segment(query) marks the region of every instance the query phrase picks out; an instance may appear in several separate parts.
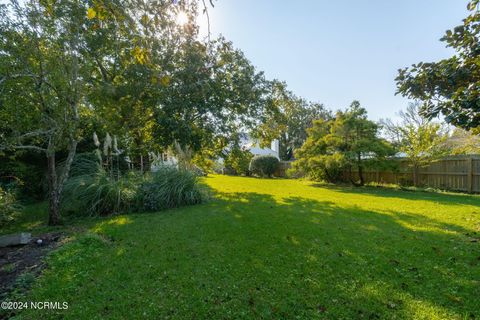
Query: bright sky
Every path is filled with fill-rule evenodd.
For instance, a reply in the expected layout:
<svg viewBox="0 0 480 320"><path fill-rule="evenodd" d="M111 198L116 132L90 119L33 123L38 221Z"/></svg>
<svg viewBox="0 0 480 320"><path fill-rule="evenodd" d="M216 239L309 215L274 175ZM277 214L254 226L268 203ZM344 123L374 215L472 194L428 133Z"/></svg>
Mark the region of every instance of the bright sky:
<svg viewBox="0 0 480 320"><path fill-rule="evenodd" d="M454 52L439 41L446 30L460 24L467 14L467 0L345 0L341 1L327 0L218 0L209 11L210 16L212 36L222 34L240 48L258 69L265 71L267 77L285 81L294 93L309 100L323 103L330 109L346 108L355 98L367 109L371 118L376 120L387 117L394 117L398 111L405 108L408 102L404 97L394 95L396 89L394 80L398 69L422 61L433 61L450 56Z"/></svg>

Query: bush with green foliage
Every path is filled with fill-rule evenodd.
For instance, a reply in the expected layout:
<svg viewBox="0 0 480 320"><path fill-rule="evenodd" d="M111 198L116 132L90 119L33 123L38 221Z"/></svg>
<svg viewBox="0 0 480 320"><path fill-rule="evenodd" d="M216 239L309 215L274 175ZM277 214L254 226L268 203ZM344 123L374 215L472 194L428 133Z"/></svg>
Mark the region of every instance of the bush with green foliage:
<svg viewBox="0 0 480 320"><path fill-rule="evenodd" d="M33 152L25 152L15 156L11 153L6 156L0 156L0 181L4 186L7 185L9 190L13 186L18 192L18 196L24 199L35 200L43 200L47 190L45 176L45 168L43 164L43 158Z"/></svg>
<svg viewBox="0 0 480 320"><path fill-rule="evenodd" d="M231 169L238 175L246 175L246 176L250 175L249 165L252 158L253 158L253 154L248 150L242 148L236 145L228 152L228 154L225 158L224 164L226 168Z"/></svg>
<svg viewBox="0 0 480 320"><path fill-rule="evenodd" d="M288 175L293 177L302 176L306 176L311 179L317 181L324 181L332 183L344 181L345 159L340 153L329 155L317 155L309 157L300 157L297 161L293 162L292 167L287 171ZM302 153L298 152L300 156Z"/></svg>
<svg viewBox="0 0 480 320"><path fill-rule="evenodd" d="M16 213L19 211L20 207L16 202L16 198L14 192L6 190L0 186L0 226L4 225L13 220Z"/></svg>
<svg viewBox="0 0 480 320"><path fill-rule="evenodd" d="M252 173L258 175L262 177L271 177L277 170L279 165L279 161L277 157L269 155L263 155L261 156L256 156L252 158L249 169Z"/></svg>
<svg viewBox="0 0 480 320"><path fill-rule="evenodd" d="M315 180L326 180L330 182L337 182L344 179L342 172L346 174L353 185L363 185L365 181L364 173L365 169L377 169L388 166L390 157L396 152L389 142L382 138L379 133L379 125L368 119L366 109L360 106L359 101L354 101L346 111L337 111L335 118L328 120L316 120L308 131L308 137L301 148L297 150L294 168L303 172ZM356 179L354 172L358 172L358 179Z"/></svg>

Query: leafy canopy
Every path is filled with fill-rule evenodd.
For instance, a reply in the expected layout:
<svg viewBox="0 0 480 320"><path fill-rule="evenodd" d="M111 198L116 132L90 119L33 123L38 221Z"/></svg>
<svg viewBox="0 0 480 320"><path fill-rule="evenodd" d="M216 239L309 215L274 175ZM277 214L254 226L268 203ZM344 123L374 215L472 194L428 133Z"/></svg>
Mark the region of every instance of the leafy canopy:
<svg viewBox="0 0 480 320"><path fill-rule="evenodd" d="M346 111L338 111L333 120L320 120L314 121L313 127L308 130L308 137L305 143L298 151L298 158L294 165L294 170L301 171L315 179L334 181L341 180L343 171L358 170L360 179L359 184L364 184L363 169L367 167L377 167L383 165L387 156L393 154L393 149L389 143L378 136L379 126L367 118L367 111L355 100ZM350 180L356 183L351 175Z"/></svg>
<svg viewBox="0 0 480 320"><path fill-rule="evenodd" d="M405 112L401 111L399 114L401 121L397 123L387 119L383 123L385 131L399 152L403 153L413 167L417 168L427 165L436 159L447 154L448 150L445 143L448 136L446 128L440 124L431 121L420 114L420 104L410 104Z"/></svg>
<svg viewBox="0 0 480 320"><path fill-rule="evenodd" d="M273 139L279 139L279 155L281 160L291 160L294 156L294 150L301 147L307 138L307 129L311 127L314 120L321 119L328 119L332 117L322 104L308 102L303 99L296 96L288 90L286 84L277 80L273 80L268 83L268 92L265 111L262 115L262 123L253 132L253 136L259 138L263 145L269 145Z"/></svg>
<svg viewBox="0 0 480 320"><path fill-rule="evenodd" d="M466 129L476 128L480 126L480 66L479 62L480 44L480 14L478 8L479 0L475 0L468 3L468 8L471 12L469 16L463 20L463 24L447 31L441 39L448 47L452 48L457 52L452 57L435 62L413 64L410 68L400 69L396 80L399 93L404 96L422 101L422 113L431 118L442 114L448 123Z"/></svg>

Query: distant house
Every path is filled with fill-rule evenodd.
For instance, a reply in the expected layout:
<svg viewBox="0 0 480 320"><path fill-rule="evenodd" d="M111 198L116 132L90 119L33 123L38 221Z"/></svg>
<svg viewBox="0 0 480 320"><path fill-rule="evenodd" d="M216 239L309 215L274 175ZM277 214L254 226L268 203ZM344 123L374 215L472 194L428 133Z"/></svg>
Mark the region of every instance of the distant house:
<svg viewBox="0 0 480 320"><path fill-rule="evenodd" d="M241 138L240 144L243 149L248 150L255 156L264 155L271 155L277 157L279 160L279 142L277 139L273 140L270 146L271 147L260 147L260 142L256 139L251 138L248 134L243 134Z"/></svg>
<svg viewBox="0 0 480 320"><path fill-rule="evenodd" d="M245 133L241 134L240 141L240 147L244 150L249 150L254 156L269 155L273 156L279 159L279 141L276 139L272 141L270 147L261 147L258 139L255 139ZM160 154L150 153L151 165L151 170L156 171L162 166L178 166L178 161L176 157L170 152ZM217 160L218 165L223 168L224 161L222 157Z"/></svg>

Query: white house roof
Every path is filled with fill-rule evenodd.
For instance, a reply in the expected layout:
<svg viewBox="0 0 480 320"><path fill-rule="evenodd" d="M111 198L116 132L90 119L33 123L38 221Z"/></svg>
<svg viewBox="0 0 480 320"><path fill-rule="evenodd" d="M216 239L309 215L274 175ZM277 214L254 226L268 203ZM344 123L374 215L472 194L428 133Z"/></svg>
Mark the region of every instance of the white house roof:
<svg viewBox="0 0 480 320"><path fill-rule="evenodd" d="M274 149L275 145L276 146L278 150L278 142L279 141L275 140L272 142L272 146L271 148L265 147L260 147L260 142L256 139L252 139L248 134L244 134L241 138L242 139L241 144L242 147L248 150L254 155L271 155L276 157L279 158L279 151Z"/></svg>

